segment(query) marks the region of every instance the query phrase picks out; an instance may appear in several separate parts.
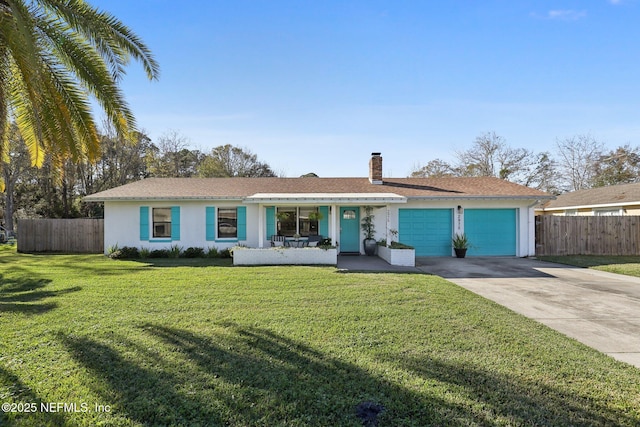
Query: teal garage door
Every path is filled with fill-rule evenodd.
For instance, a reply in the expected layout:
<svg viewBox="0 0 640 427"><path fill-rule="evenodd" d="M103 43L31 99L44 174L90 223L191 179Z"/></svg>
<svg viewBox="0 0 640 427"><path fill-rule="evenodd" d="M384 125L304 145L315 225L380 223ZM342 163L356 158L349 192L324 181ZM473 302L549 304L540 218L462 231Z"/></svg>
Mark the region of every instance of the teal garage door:
<svg viewBox="0 0 640 427"><path fill-rule="evenodd" d="M517 209L464 209L464 226L465 232L470 242L471 246L467 254L470 256L516 256L517 228Z"/></svg>
<svg viewBox="0 0 640 427"><path fill-rule="evenodd" d="M416 256L452 256L452 247L451 243L453 224L453 211L450 209L399 209L399 242L413 246L416 252Z"/></svg>

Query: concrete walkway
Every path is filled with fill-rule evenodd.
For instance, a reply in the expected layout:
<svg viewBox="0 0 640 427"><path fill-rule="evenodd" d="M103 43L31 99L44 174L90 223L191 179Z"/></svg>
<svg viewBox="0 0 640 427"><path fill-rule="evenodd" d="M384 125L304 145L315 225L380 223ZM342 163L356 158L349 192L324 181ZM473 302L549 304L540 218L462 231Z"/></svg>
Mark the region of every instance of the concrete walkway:
<svg viewBox="0 0 640 427"><path fill-rule="evenodd" d="M494 301L516 312L533 319L606 354L640 368L640 278L633 277L521 258L488 258L419 258L417 262L419 270L441 276L477 294Z"/></svg>
<svg viewBox="0 0 640 427"><path fill-rule="evenodd" d="M413 267L394 266L389 264L384 260L377 256L353 255L339 255L338 258L337 268L341 271L348 272L392 272L415 273L424 273L419 268Z"/></svg>

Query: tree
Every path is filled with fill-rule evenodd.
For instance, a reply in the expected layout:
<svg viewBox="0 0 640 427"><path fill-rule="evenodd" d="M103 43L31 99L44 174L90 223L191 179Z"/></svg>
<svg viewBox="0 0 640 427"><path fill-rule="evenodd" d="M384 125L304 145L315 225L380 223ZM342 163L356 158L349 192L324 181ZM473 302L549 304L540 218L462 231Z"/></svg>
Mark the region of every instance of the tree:
<svg viewBox="0 0 640 427"><path fill-rule="evenodd" d="M431 177L442 177L455 176L456 172L452 166L447 162L440 159L435 159L430 161L424 166L416 165L410 175L410 177L414 178Z"/></svg>
<svg viewBox="0 0 640 427"><path fill-rule="evenodd" d="M593 187L598 187L628 183L636 182L640 182L640 147L631 148L630 144L626 144L600 156L594 163L594 175L592 183Z"/></svg>
<svg viewBox="0 0 640 427"><path fill-rule="evenodd" d="M257 155L251 153L248 149L244 149L227 144L223 146L219 146L213 149L211 153L205 157L200 166L198 173L201 177L275 177L276 175L270 167L266 164L257 160Z"/></svg>
<svg viewBox="0 0 640 427"><path fill-rule="evenodd" d="M527 179L523 184L530 187L556 195L562 193L558 187L559 177L556 161L551 156L550 152L544 152L536 155L536 160L533 168Z"/></svg>
<svg viewBox="0 0 640 427"><path fill-rule="evenodd" d="M135 128L135 120L117 83L125 72L125 68L131 57L141 63L149 79L158 79L159 68L149 49L136 34L111 14L101 11L81 0L0 0L0 144L6 151L8 123L14 120L29 151L32 163L39 166L43 164L46 154L53 154L53 159L96 160L100 154L100 140L91 111L91 99L95 100L120 135L126 135Z"/></svg>
<svg viewBox="0 0 640 427"><path fill-rule="evenodd" d="M15 124L11 124L8 130L8 141L7 148L1 161L2 177L4 184L4 228L10 232L14 232L14 225L13 220L15 209L15 196L16 186L20 177L22 177L25 172L30 166L30 158L25 146L19 134Z"/></svg>
<svg viewBox="0 0 640 427"><path fill-rule="evenodd" d="M190 177L196 175L203 157L199 150L189 150L189 139L176 130L171 130L164 133L158 140L158 145L151 145L147 155L147 161L150 175L156 177Z"/></svg>
<svg viewBox="0 0 640 427"><path fill-rule="evenodd" d="M595 163L601 156L603 144L588 134L581 134L556 141L558 157L558 163L560 174L563 179L561 185L565 191L575 191L590 188L596 173L595 168Z"/></svg>
<svg viewBox="0 0 640 427"><path fill-rule="evenodd" d="M455 176L492 176L522 184L528 181L535 165L533 152L522 148L513 148L508 146L504 138L493 132L488 132L477 137L474 142L472 147L465 151L457 152L458 163L454 170Z"/></svg>

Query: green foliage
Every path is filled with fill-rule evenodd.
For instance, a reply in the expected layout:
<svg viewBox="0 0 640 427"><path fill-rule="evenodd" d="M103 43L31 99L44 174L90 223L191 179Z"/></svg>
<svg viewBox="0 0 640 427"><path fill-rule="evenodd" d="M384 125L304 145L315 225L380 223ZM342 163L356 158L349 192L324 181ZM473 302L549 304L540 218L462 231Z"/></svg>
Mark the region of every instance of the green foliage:
<svg viewBox="0 0 640 427"><path fill-rule="evenodd" d="M205 253L204 248L198 247L189 247L184 251L182 255L186 258L195 258L204 257Z"/></svg>
<svg viewBox="0 0 640 427"><path fill-rule="evenodd" d="M117 245L115 245L115 248L110 247L108 250L108 254L109 258L114 259L136 259L140 258L140 256L138 248L125 246L121 248L117 248Z"/></svg>
<svg viewBox="0 0 640 427"><path fill-rule="evenodd" d="M148 248L142 247L139 251L139 255L141 259L145 259L150 257L150 252L152 251Z"/></svg>
<svg viewBox="0 0 640 427"><path fill-rule="evenodd" d="M14 120L30 152L32 163L41 166L47 153L53 154L58 165L69 157L75 161L85 158L95 161L100 151L100 142L92 113L91 99L103 110L106 118L117 130L121 137L135 130L135 119L117 83L125 72L125 65L133 58L141 63L149 79L157 79L159 67L148 48L135 33L115 17L82 1L63 2L48 0L40 0L36 5L22 1L3 2L0 24L0 38L3 42L0 52L0 78L2 82L0 94L0 141L5 141L5 132L10 122Z"/></svg>
<svg viewBox="0 0 640 427"><path fill-rule="evenodd" d="M219 257L219 252L217 248L215 247L208 247L206 253L206 257L211 258L215 258Z"/></svg>
<svg viewBox="0 0 640 427"><path fill-rule="evenodd" d="M198 168L198 175L202 177L275 177L276 175L271 169L268 164L258 161L257 156L250 151L227 144L226 145L215 147L210 154L205 156Z"/></svg>
<svg viewBox="0 0 640 427"><path fill-rule="evenodd" d="M224 249L219 251L218 254L219 257L224 259L233 257L232 256L232 252L230 248L226 248Z"/></svg>
<svg viewBox="0 0 640 427"><path fill-rule="evenodd" d="M182 252L182 247L176 244L172 245L171 245L168 251L169 253L169 257L172 258L178 258L181 256Z"/></svg>
<svg viewBox="0 0 640 427"><path fill-rule="evenodd" d="M375 226L374 221L375 215L372 214L373 208L370 206L364 206L364 215L361 220L361 228L364 233L366 239L373 239L375 235Z"/></svg>
<svg viewBox="0 0 640 427"><path fill-rule="evenodd" d="M416 274L339 274L331 267L206 267L207 260L170 259L147 262L114 262L102 256L24 255L0 247L0 309L0 343L0 394L3 403L70 402L109 405L111 412L0 413L0 424L25 426L92 425L232 425L363 426L354 409L362 402L374 402L386 408L378 418L380 426L477 425L596 425L637 426L640 422L638 403L638 369L626 365L435 276Z"/></svg>
<svg viewBox="0 0 640 427"><path fill-rule="evenodd" d="M169 250L165 249L154 249L156 250L151 250L149 254L149 258L170 258L171 254Z"/></svg>
<svg viewBox="0 0 640 427"><path fill-rule="evenodd" d="M457 233L452 240L453 247L457 249L467 249L470 247L470 243L466 235L467 234L461 233L463 234Z"/></svg>
<svg viewBox="0 0 640 427"><path fill-rule="evenodd" d="M395 242L390 242L392 243L388 246L392 249L416 249L412 246L408 245L398 242L397 242L393 241Z"/></svg>

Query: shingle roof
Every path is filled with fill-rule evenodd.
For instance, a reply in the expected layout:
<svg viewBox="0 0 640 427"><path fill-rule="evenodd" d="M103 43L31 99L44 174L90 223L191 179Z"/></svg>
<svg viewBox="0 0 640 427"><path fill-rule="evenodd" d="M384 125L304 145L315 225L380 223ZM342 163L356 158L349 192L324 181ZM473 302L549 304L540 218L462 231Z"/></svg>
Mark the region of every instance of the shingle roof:
<svg viewBox="0 0 640 427"><path fill-rule="evenodd" d="M544 209L558 209L610 205L616 205L633 204L640 203L640 183L632 183L576 191L559 195L556 199L551 201L544 206Z"/></svg>
<svg viewBox="0 0 640 427"><path fill-rule="evenodd" d="M300 194L327 193L378 194L382 193L395 194L410 198L462 198L477 197L539 199L552 198L547 193L492 177L460 178L386 178L382 185L371 184L367 178L331 178L302 177L298 178L149 178L84 197L86 201L94 201L156 199L241 199L259 193L273 193Z"/></svg>

